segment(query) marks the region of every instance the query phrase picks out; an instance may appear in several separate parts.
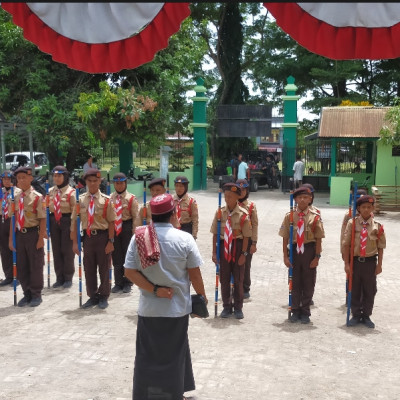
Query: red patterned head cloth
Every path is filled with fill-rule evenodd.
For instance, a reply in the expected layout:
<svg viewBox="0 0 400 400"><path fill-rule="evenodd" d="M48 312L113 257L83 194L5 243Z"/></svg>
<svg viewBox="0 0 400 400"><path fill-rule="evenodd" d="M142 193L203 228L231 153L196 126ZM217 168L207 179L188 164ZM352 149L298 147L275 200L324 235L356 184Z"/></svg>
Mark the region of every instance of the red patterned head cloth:
<svg viewBox="0 0 400 400"><path fill-rule="evenodd" d="M165 214L175 209L175 203L173 198L170 194L166 193L157 196L151 199L150 203L151 213L154 215L160 215Z"/></svg>
<svg viewBox="0 0 400 400"><path fill-rule="evenodd" d="M144 269L150 266L155 264L159 261L160 257L160 248L157 235L152 222L150 225L146 225L140 226L135 229L135 238L137 246L137 250L141 261L142 268Z"/></svg>
<svg viewBox="0 0 400 400"><path fill-rule="evenodd" d="M363 195L357 199L356 206L357 207L364 203L372 203L370 204L374 205L375 201L374 197L370 195Z"/></svg>

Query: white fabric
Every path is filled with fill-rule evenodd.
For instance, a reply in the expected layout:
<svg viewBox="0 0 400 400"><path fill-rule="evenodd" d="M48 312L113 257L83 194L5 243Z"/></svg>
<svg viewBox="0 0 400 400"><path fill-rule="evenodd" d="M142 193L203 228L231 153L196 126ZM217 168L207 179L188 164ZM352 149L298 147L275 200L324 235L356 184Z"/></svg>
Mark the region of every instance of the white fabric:
<svg viewBox="0 0 400 400"><path fill-rule="evenodd" d="M300 161L296 161L293 166L294 176L294 180L302 181L303 177L305 166L303 162L299 160Z"/></svg>
<svg viewBox="0 0 400 400"><path fill-rule="evenodd" d="M240 179L247 179L246 172L248 168L248 164L246 162L242 161L239 165L238 170L238 174L237 178Z"/></svg>
<svg viewBox="0 0 400 400"><path fill-rule="evenodd" d="M302 9L317 19L336 27L366 27L370 28L385 27L390 27L400 22L400 3L350 3L346 2L340 3L318 2L316 3L297 3Z"/></svg>
<svg viewBox="0 0 400 400"><path fill-rule="evenodd" d="M144 28L147 24L151 22L160 11L165 3L78 3L26 3L32 12L38 16L43 22L59 34L72 39L86 43L94 44L99 43L108 43L129 38Z"/></svg>

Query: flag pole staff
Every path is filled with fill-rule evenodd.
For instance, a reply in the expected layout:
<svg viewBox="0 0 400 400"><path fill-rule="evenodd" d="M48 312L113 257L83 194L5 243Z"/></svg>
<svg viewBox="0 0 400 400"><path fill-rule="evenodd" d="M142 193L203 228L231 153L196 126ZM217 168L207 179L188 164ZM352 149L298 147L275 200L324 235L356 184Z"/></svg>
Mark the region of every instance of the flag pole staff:
<svg viewBox="0 0 400 400"><path fill-rule="evenodd" d="M216 267L216 273L215 296L215 317L217 317L218 311L218 294L219 284L220 262L220 244L221 222L221 215L222 187L222 176L220 176L219 179L218 205L217 218L217 225L216 248L216 260L217 258Z"/></svg>

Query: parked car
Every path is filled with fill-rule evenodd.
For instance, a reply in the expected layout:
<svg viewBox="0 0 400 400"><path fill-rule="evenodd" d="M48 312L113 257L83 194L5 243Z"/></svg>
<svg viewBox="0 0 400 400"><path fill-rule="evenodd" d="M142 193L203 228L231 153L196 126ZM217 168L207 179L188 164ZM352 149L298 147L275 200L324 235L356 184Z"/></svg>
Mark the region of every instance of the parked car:
<svg viewBox="0 0 400 400"><path fill-rule="evenodd" d="M30 165L30 151L25 151L23 152L17 152L9 153L5 155L6 169L14 170L19 167L22 166ZM45 153L39 152L33 152L35 173L36 175L39 174L43 166L48 164L48 159Z"/></svg>

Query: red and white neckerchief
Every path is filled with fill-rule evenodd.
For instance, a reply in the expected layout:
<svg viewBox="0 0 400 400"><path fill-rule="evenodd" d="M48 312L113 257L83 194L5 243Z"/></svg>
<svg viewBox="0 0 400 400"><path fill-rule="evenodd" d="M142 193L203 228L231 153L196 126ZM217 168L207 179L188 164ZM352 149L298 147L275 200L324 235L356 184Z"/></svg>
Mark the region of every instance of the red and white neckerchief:
<svg viewBox="0 0 400 400"><path fill-rule="evenodd" d="M91 236L91 229L90 229L94 221L94 213L95 209L94 202L94 195L91 194L90 196L90 200L88 208L88 217L87 228L86 232L89 237Z"/></svg>
<svg viewBox="0 0 400 400"><path fill-rule="evenodd" d="M18 230L20 230L24 228L24 224L25 220L24 215L24 200L25 194L23 191L20 196L18 206L18 213L17 226Z"/></svg>
<svg viewBox="0 0 400 400"><path fill-rule="evenodd" d="M181 212L182 212L180 204L182 202L183 198L184 197L177 199L176 208L176 210L177 218L180 225L181 217Z"/></svg>
<svg viewBox="0 0 400 400"><path fill-rule="evenodd" d="M115 208L116 212L115 227L116 236L117 236L121 233L122 229L122 204L121 195L118 194L116 198Z"/></svg>
<svg viewBox="0 0 400 400"><path fill-rule="evenodd" d="M231 252L232 248L233 234L231 220L231 215L229 212L228 217L225 225L224 234L224 254L225 258L229 263L232 259L232 255Z"/></svg>
<svg viewBox="0 0 400 400"><path fill-rule="evenodd" d="M7 220L8 218L9 211L8 198L8 193L6 190L5 193L3 195L3 212L4 220Z"/></svg>
<svg viewBox="0 0 400 400"><path fill-rule="evenodd" d="M305 214L303 212L299 212L298 215L299 215L299 219L297 223L297 254L303 254L304 252L304 218L303 218Z"/></svg>
<svg viewBox="0 0 400 400"><path fill-rule="evenodd" d="M61 216L61 208L60 204L61 198L61 190L56 190L56 194L55 194L53 202L54 202L54 213L55 219L58 224L60 224Z"/></svg>
<svg viewBox="0 0 400 400"><path fill-rule="evenodd" d="M368 227L368 222L364 221L362 222L363 226L360 236L360 257L365 257L366 255L366 249L368 234L367 225Z"/></svg>

